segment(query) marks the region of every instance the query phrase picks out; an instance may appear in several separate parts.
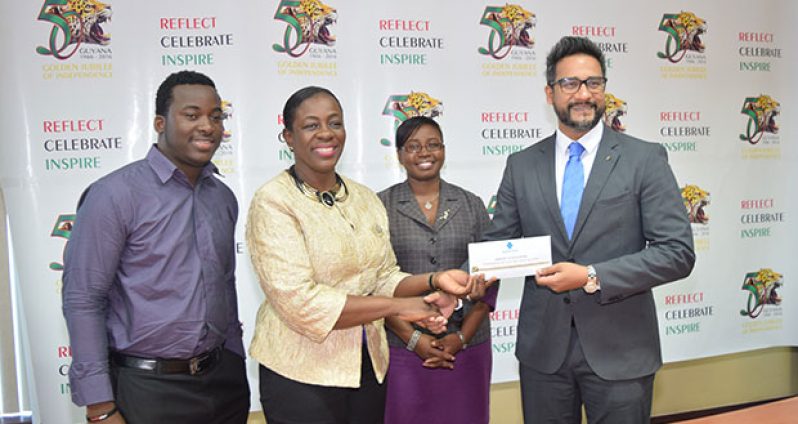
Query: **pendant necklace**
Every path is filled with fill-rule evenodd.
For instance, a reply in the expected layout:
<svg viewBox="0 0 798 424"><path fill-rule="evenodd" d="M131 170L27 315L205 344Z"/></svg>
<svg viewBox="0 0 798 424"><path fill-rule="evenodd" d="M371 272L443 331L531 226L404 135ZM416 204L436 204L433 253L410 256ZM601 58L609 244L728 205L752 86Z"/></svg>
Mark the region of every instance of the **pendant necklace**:
<svg viewBox="0 0 798 424"><path fill-rule="evenodd" d="M288 170L300 192L310 198L318 201L329 208L332 208L336 202L342 202L346 200L349 194L348 189L340 176L336 172L336 184L332 190L326 191L320 191L311 186L301 179L296 173L293 165Z"/></svg>
<svg viewBox="0 0 798 424"><path fill-rule="evenodd" d="M433 206L433 202L438 199L438 198L440 194L439 192L433 199L427 200L426 201L423 206L427 210L431 210Z"/></svg>

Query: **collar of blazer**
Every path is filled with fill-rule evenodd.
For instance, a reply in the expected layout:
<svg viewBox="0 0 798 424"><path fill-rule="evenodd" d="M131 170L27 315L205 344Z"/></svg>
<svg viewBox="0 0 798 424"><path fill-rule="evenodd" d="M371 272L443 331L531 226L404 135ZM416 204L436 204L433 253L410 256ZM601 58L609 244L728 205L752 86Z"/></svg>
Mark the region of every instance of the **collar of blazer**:
<svg viewBox="0 0 798 424"><path fill-rule="evenodd" d="M463 202L458 193L450 184L441 179L437 217L434 225L430 225L418 205L414 194L407 180L397 188L397 203L396 207L398 212L432 229L440 230L443 227L455 216L462 206Z"/></svg>

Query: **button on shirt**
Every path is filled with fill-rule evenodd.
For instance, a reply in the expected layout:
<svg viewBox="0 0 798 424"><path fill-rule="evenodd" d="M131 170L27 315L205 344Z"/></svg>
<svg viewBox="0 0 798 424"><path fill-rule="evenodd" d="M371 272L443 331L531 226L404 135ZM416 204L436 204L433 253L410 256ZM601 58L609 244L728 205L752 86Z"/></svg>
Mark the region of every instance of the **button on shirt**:
<svg viewBox="0 0 798 424"><path fill-rule="evenodd" d="M186 359L208 351L224 343L227 348L243 357L242 335L238 319L234 272L235 266L234 233L238 212L237 202L231 190L214 177L215 166L207 164L194 187L175 165L153 145L145 159L130 164L102 178L90 186L81 199L74 228L66 248L63 296L63 309L70 335L73 359L69 374L73 401L80 406L114 399L108 369L108 350L145 358Z"/></svg>

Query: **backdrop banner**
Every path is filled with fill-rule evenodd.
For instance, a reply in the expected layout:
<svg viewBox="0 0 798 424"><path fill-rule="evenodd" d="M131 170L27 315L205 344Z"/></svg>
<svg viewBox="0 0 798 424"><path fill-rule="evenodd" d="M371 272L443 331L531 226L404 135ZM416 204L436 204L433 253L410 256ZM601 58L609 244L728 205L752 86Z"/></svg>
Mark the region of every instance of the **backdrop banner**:
<svg viewBox="0 0 798 424"><path fill-rule="evenodd" d="M4 105L0 120L6 138L0 145L0 182L7 206L33 364L34 420L41 423L84 422L82 409L71 405L67 374L71 358L68 336L62 315L60 291L64 247L70 235L80 194L92 181L143 156L157 137L153 129L155 89L168 74L183 69L198 70L215 79L229 116L223 143L213 160L240 201L237 234L239 304L247 344L251 338L256 310L263 296L251 267L243 232L249 202L256 188L293 163L293 155L278 139L283 104L289 95L305 85L325 86L337 94L344 108L349 140L338 171L378 191L404 179L393 142L394 128L407 117L426 114L441 122L447 147L444 178L481 196L491 213L507 156L535 143L554 132L556 119L545 97L545 58L552 45L563 35L587 36L597 42L607 56L606 123L612 128L666 147L694 230L698 262L690 278L655 289L664 360L679 361L767 347L798 345L796 271L797 228L790 220L798 209L795 131L798 63L790 51L798 45L797 4L788 0L761 2L734 0L634 2L453 1L281 0L196 1L34 0L8 7L0 41L7 62L0 72ZM504 280L493 323L494 382L516 381L515 338L522 279ZM257 363L248 361L253 407L257 409Z"/></svg>

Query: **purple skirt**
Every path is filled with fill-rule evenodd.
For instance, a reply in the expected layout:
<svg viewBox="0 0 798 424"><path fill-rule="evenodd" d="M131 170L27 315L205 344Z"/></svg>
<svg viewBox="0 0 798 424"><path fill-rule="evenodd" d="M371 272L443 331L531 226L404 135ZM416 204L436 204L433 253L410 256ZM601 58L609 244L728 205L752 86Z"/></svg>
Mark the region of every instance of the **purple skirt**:
<svg viewBox="0 0 798 424"><path fill-rule="evenodd" d="M487 341L474 346L470 346L456 355L455 370L422 368L423 361L415 353L400 347L391 347L389 366L387 377L387 397L385 415L385 424L405 424L409 423L442 424L487 424L489 420L489 402L490 378L492 365L491 342Z"/></svg>

